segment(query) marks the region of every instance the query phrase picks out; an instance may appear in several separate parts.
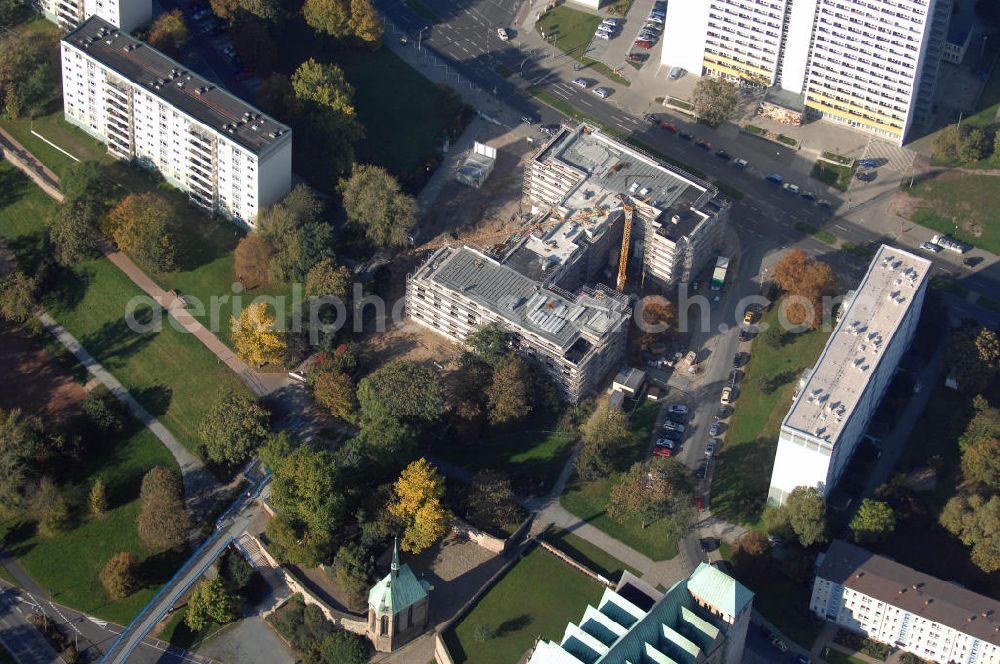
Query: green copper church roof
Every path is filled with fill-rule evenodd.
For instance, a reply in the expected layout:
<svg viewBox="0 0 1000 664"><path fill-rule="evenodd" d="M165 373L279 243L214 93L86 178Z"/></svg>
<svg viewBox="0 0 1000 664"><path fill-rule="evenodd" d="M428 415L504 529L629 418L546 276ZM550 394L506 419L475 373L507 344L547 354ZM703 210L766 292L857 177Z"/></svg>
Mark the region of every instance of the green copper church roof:
<svg viewBox="0 0 1000 664"><path fill-rule="evenodd" d="M368 601L370 606L379 614L397 614L426 597L428 587L426 583L418 580L411 570L408 565L399 565L398 546L394 541L393 558L390 573L381 580L370 590Z"/></svg>
<svg viewBox="0 0 1000 664"><path fill-rule="evenodd" d="M752 601L753 593L740 583L710 564L701 563L690 576L687 582L688 591L693 595L700 598L723 613L733 616L737 615Z"/></svg>

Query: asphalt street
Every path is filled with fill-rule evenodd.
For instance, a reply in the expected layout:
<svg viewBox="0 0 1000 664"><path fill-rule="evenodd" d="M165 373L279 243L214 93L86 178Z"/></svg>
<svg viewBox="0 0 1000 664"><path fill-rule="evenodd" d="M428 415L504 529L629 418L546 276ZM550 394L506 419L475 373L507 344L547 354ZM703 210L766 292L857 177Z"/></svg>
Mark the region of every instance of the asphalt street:
<svg viewBox="0 0 1000 664"><path fill-rule="evenodd" d="M23 605L17 589L5 589L0 594L0 643L19 664L42 664L59 663L63 661L38 630L27 621L32 612L29 608Z"/></svg>

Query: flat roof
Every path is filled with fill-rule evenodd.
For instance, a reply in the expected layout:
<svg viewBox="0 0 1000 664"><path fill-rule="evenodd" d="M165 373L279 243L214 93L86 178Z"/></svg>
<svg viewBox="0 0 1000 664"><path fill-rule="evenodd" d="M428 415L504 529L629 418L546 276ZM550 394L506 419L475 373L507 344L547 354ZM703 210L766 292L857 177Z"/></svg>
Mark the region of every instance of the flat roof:
<svg viewBox="0 0 1000 664"><path fill-rule="evenodd" d="M572 262L578 251L601 238L617 221L623 218L623 210L620 206L608 209L579 210L560 223L538 228L517 242L501 261L523 274L539 281L547 281L559 274L561 268ZM542 223L550 215L542 215Z"/></svg>
<svg viewBox="0 0 1000 664"><path fill-rule="evenodd" d="M95 15L64 37L64 41L195 120L253 153L260 155L291 139L291 129L206 79L190 71L186 67L99 17Z"/></svg>
<svg viewBox="0 0 1000 664"><path fill-rule="evenodd" d="M484 254L469 247L443 247L418 270L417 277L431 280L474 301L519 327L527 330L567 350L584 334L599 339L611 331L630 314L628 299L620 294L605 290L585 290L575 296L549 288Z"/></svg>
<svg viewBox="0 0 1000 664"><path fill-rule="evenodd" d="M900 608L992 644L1000 646L1000 602L916 570L842 540L834 540L825 554L817 573L819 577Z"/></svg>
<svg viewBox="0 0 1000 664"><path fill-rule="evenodd" d="M812 371L785 418L783 426L835 445L845 421L849 419L866 386L882 357L881 351L890 343L902 319L913 303L913 297L927 278L931 265L929 261L908 252L882 245L876 254Z"/></svg>
<svg viewBox="0 0 1000 664"><path fill-rule="evenodd" d="M605 134L599 129L583 122L574 128L563 127L533 158L538 162L557 161L580 174L580 179L560 204L572 211L601 206L621 206L618 196L624 194L664 211L670 208L699 207L716 196L718 192L715 187Z"/></svg>

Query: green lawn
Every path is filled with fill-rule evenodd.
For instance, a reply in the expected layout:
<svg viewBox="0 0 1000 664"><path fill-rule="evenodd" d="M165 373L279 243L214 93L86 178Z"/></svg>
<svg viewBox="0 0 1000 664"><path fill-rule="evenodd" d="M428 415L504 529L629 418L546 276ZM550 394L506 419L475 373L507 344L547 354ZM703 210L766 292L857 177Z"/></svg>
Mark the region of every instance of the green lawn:
<svg viewBox="0 0 1000 664"><path fill-rule="evenodd" d="M837 238L832 234L826 231L821 230L814 226L805 222L795 222L795 228L804 234L809 235L825 243L836 246L837 242Z"/></svg>
<svg viewBox="0 0 1000 664"><path fill-rule="evenodd" d="M790 406L795 383L802 371L814 364L827 340L828 334L820 330L797 334L787 334L781 347L771 348L759 338L753 343L750 361L744 372L722 450L717 459L712 485L711 504L713 513L726 519L742 523L755 521L767 493L780 424ZM779 385L770 395L762 392L757 382L761 376L766 376ZM778 326L777 305L765 313L763 322L771 326Z"/></svg>
<svg viewBox="0 0 1000 664"><path fill-rule="evenodd" d="M822 659L829 664L866 664L868 660L863 660L859 658L847 655L831 647L824 648L822 655Z"/></svg>
<svg viewBox="0 0 1000 664"><path fill-rule="evenodd" d="M434 454L474 472L484 469L497 470L508 475L519 492L544 494L553 486L567 459L578 436L576 428L560 430L560 414L543 411L531 415L523 422L498 429L473 445L455 445L435 450Z"/></svg>
<svg viewBox="0 0 1000 664"><path fill-rule="evenodd" d="M960 240L995 253L1000 252L1000 199L995 193L999 179L991 176L954 173L924 181L907 190L910 195L917 198L919 205L911 217L912 221L939 232L952 234Z"/></svg>
<svg viewBox="0 0 1000 664"><path fill-rule="evenodd" d="M607 515L607 509L611 489L621 476L618 472L607 479L587 482L574 478L561 497L561 505L573 514L654 560L672 559L677 553L677 543L668 539L664 532L665 523L661 521L655 522L644 528L636 521L621 523ZM658 404L647 401L638 406L631 416L630 427L633 432L631 444L621 455L622 463L620 467L624 471L634 462L642 460L647 453L650 437L659 408Z"/></svg>
<svg viewBox="0 0 1000 664"><path fill-rule="evenodd" d="M225 626L211 621L208 626L196 632L183 622L186 615L186 607L176 611L156 637L160 639L185 650L195 650L217 634Z"/></svg>
<svg viewBox="0 0 1000 664"><path fill-rule="evenodd" d="M53 593L57 601L96 616L126 624L151 597L162 583L166 582L183 560L184 553L151 555L138 538L135 524L139 509L138 497L141 480L146 471L158 464L177 469L169 450L136 420L129 418L127 430L109 447L90 456L88 464L80 470L76 504L85 503L88 486L99 477L106 483L111 509L103 519L93 520L81 515L79 524L67 533L50 539L37 536L31 523L12 520L0 525L5 548L15 556L38 583ZM106 596L97 575L109 558L122 551L132 552L139 558L146 587L123 600L112 602Z"/></svg>
<svg viewBox="0 0 1000 664"><path fill-rule="evenodd" d="M847 191L853 172L853 168L849 166L835 164L824 161L817 161L814 165L810 176L840 191Z"/></svg>
<svg viewBox="0 0 1000 664"><path fill-rule="evenodd" d="M517 661L533 644L536 637L553 640L560 640L568 622L580 620L588 604L597 603L605 587L586 577L541 548L536 548L510 569L444 637L456 664L509 664ZM481 624L492 632L486 640L477 639L477 628Z"/></svg>
<svg viewBox="0 0 1000 664"><path fill-rule="evenodd" d="M84 261L70 270L56 270L50 279L52 288L43 299L44 306L93 355L123 383L127 389L189 449L198 451L197 427L221 388L228 386L243 390L239 379L193 336L173 329L164 314L162 331L139 334L129 330L124 319L128 303L142 292L106 258ZM0 233L15 252L22 267L31 273L42 260L45 217L53 203L25 177L5 163L0 165L0 200L6 201L0 208ZM136 312L136 320L146 320L150 310L144 306Z"/></svg>
<svg viewBox="0 0 1000 664"><path fill-rule="evenodd" d="M640 572L629 566L590 542L566 530L558 528L554 528L545 534L544 539L550 544L567 554L575 560L608 579L615 580L619 579L624 569L638 576Z"/></svg>
<svg viewBox="0 0 1000 664"><path fill-rule="evenodd" d="M418 0L404 0L404 4L417 14L434 24L438 24L443 21L428 7Z"/></svg>
<svg viewBox="0 0 1000 664"><path fill-rule="evenodd" d="M806 649L810 649L821 631L823 623L815 617L809 608L811 589L810 583L798 582L781 572L779 563L773 561L763 578L757 583L747 586L755 592L754 607L783 634Z"/></svg>
<svg viewBox="0 0 1000 664"><path fill-rule="evenodd" d="M536 30L545 34L547 39L554 40L555 46L568 55L600 74L621 85L630 86L630 81L616 73L604 63L584 56L588 46L593 39L596 29L602 20L600 16L560 5L545 13L536 24Z"/></svg>

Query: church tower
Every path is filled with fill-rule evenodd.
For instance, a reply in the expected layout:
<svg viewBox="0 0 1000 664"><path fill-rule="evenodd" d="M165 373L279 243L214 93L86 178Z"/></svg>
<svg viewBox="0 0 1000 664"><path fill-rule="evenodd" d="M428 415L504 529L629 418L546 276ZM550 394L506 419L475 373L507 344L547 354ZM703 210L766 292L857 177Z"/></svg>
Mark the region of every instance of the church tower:
<svg viewBox="0 0 1000 664"><path fill-rule="evenodd" d="M389 574L377 583L369 592L368 605L368 624L367 635L378 652L390 652L423 633L426 629L429 616L429 583L418 580L408 565L399 565L398 542L394 541L392 562Z"/></svg>

